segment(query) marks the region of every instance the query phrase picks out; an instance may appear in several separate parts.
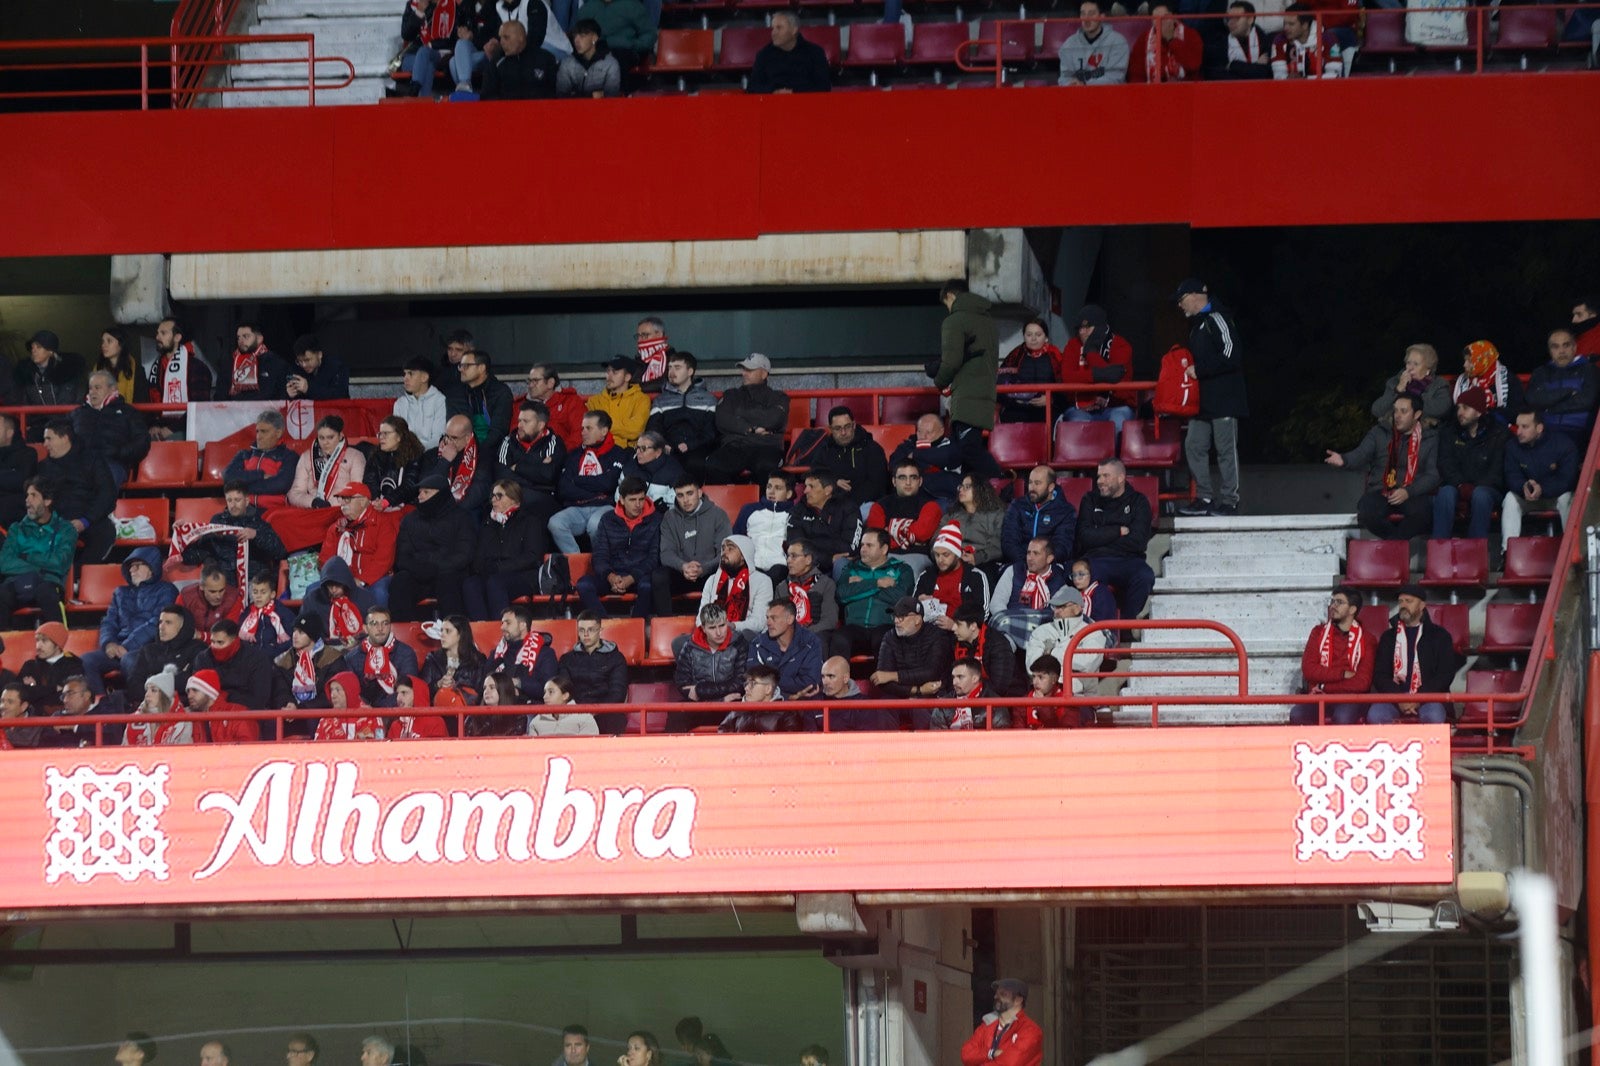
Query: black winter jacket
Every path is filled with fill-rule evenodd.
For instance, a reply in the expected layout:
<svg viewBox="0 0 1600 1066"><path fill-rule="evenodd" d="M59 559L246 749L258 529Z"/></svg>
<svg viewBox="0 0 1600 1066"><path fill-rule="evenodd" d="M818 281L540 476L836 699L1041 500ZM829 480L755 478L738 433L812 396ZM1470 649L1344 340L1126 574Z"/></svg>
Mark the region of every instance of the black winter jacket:
<svg viewBox="0 0 1600 1066"><path fill-rule="evenodd" d="M117 395L112 395L101 409L96 409L82 403L71 412L71 420L81 445L89 452L98 454L107 460L121 464L131 476L151 448L146 424L141 414Z"/></svg>
<svg viewBox="0 0 1600 1066"><path fill-rule="evenodd" d="M567 449L557 434L547 428L539 438L525 446L514 432L504 440L496 454L499 477L514 479L523 490L525 501L529 492L537 492L549 502L554 502L557 485L567 459Z"/></svg>
<svg viewBox="0 0 1600 1066"><path fill-rule="evenodd" d="M1439 438L1438 467L1441 484L1454 486L1466 484L1486 487L1498 493L1505 488L1504 454L1509 436L1507 429L1494 420L1485 417L1478 422L1478 433L1474 436L1458 425L1453 430L1441 433Z"/></svg>
<svg viewBox="0 0 1600 1066"><path fill-rule="evenodd" d="M552 549L547 526L539 514L523 505L504 524L488 519L479 527L476 552L472 562L472 572L481 575L510 574L532 575Z"/></svg>
<svg viewBox="0 0 1600 1066"><path fill-rule="evenodd" d="M579 645L559 658L559 670L573 680L572 694L575 702L582 704L619 704L627 702L627 662L614 642L603 639L595 652L587 652Z"/></svg>
<svg viewBox="0 0 1600 1066"><path fill-rule="evenodd" d="M418 483L422 476L422 467L428 456L428 452L406 464L397 463L396 453L374 448L367 459L363 477L363 481L372 493L375 501L381 499L392 508L414 504L418 493Z"/></svg>
<svg viewBox="0 0 1600 1066"><path fill-rule="evenodd" d="M859 543L862 529L858 506L835 496L820 511L811 507L802 500L797 501L790 515L788 526L789 540L802 539L810 543L817 551L819 563L836 555L853 553Z"/></svg>
<svg viewBox="0 0 1600 1066"><path fill-rule="evenodd" d="M465 574L470 568L477 538L471 517L456 503L447 491L442 491L422 502L402 519L397 537L394 570L430 575Z"/></svg>
<svg viewBox="0 0 1600 1066"><path fill-rule="evenodd" d="M899 680L876 687L882 698L910 698L912 687L936 681L947 685L953 658L953 635L932 625L924 624L915 636L907 638L890 631L878 648L877 667L878 671L893 671L899 673Z"/></svg>
<svg viewBox="0 0 1600 1066"><path fill-rule="evenodd" d="M1418 652L1420 659L1421 685L1419 691L1425 693L1448 693L1460 664L1450 633L1430 617L1425 610ZM1409 691L1409 681L1396 681L1392 674L1398 627L1398 615L1390 618L1387 629L1379 639L1373 660L1375 665L1372 691L1376 693L1404 694Z"/></svg>
<svg viewBox="0 0 1600 1066"><path fill-rule="evenodd" d="M1213 303L1190 319L1189 351L1193 354L1200 393L1198 418L1209 419L1230 417L1241 418L1249 415L1246 387L1238 344L1237 328L1233 319L1224 309Z"/></svg>
<svg viewBox="0 0 1600 1066"><path fill-rule="evenodd" d="M93 522L108 516L115 506L117 492L109 468L103 459L86 451L81 444L77 444L64 456L58 459L48 457L40 464L39 475L55 486L55 511L69 521L81 519Z"/></svg>
<svg viewBox="0 0 1600 1066"><path fill-rule="evenodd" d="M24 512L23 499L26 481L34 475L38 466L38 456L34 449L19 438L9 445L0 448L0 523L8 527L21 518Z"/></svg>
<svg viewBox="0 0 1600 1066"><path fill-rule="evenodd" d="M1101 496L1098 491L1087 493L1081 502L1077 520L1076 546L1077 552L1087 558L1106 557L1129 557L1143 559L1152 533L1152 513L1149 500L1144 494L1125 486L1122 496L1114 499ZM1121 532L1123 526L1130 530L1125 536Z"/></svg>
<svg viewBox="0 0 1600 1066"><path fill-rule="evenodd" d="M510 388L491 373L480 386L468 387L463 384L447 395L447 416L465 415L473 421L475 432L478 438L481 457L491 458L497 454L501 443L510 432L513 402ZM493 462L479 464L493 468ZM530 46L535 52L543 50ZM551 78L553 92L553 72Z"/></svg>
<svg viewBox="0 0 1600 1066"><path fill-rule="evenodd" d="M28 358L19 362L14 372L17 404L33 406L72 406L82 402L86 394L86 365L82 356L69 352L60 352L41 369Z"/></svg>
<svg viewBox="0 0 1600 1066"><path fill-rule="evenodd" d="M702 629L697 626L679 650L674 675L674 684L687 700L688 686L696 687L696 702L717 702L729 694L743 691L749 656L748 638L742 633L731 629L729 640L723 648L714 650L708 644Z"/></svg>
<svg viewBox="0 0 1600 1066"><path fill-rule="evenodd" d="M869 502L887 494L890 487L890 474L887 458L882 447L864 427L857 425L852 443L840 447L829 435L812 454L811 471L851 482L849 491L836 490L836 497L858 504Z"/></svg>

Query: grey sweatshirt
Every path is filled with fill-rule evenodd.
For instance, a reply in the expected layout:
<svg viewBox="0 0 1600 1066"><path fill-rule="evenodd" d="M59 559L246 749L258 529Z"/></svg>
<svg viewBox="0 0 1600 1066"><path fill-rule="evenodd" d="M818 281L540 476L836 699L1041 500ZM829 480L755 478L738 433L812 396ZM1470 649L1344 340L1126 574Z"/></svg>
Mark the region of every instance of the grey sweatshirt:
<svg viewBox="0 0 1600 1066"><path fill-rule="evenodd" d="M1061 73L1058 84L1067 85L1077 81L1090 85L1125 83L1129 62L1129 47L1125 38L1109 25L1103 24L1100 33L1094 41L1090 41L1081 29L1066 40L1059 51Z"/></svg>

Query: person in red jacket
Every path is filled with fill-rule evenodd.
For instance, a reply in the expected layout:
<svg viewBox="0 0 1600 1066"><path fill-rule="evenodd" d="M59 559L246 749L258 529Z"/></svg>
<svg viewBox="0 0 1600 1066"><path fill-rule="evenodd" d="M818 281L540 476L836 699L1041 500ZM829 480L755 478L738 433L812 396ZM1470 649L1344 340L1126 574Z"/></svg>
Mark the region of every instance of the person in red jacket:
<svg viewBox="0 0 1600 1066"><path fill-rule="evenodd" d="M203 669L195 672L187 682L186 693L191 712L203 716L204 728L209 740L214 743L228 743L254 741L260 740L259 722L252 720L230 720L219 717L227 712L241 712L247 709L226 700L218 671L211 669Z"/></svg>
<svg viewBox="0 0 1600 1066"><path fill-rule="evenodd" d="M1360 596L1355 590L1341 585L1331 595L1328 608L1328 621L1313 628L1302 656L1302 672L1309 693L1365 693L1371 690L1377 638L1358 623ZM1346 725L1364 722L1368 705L1356 703L1328 703L1325 720L1328 724ZM1318 706L1310 703L1294 705L1290 714L1290 724L1318 724Z"/></svg>
<svg viewBox="0 0 1600 1066"><path fill-rule="evenodd" d="M1173 16L1169 3L1159 2L1151 5L1152 24L1131 48L1128 75L1128 82L1163 82L1192 79L1199 77L1203 56L1203 45L1200 34Z"/></svg>
<svg viewBox="0 0 1600 1066"><path fill-rule="evenodd" d="M1041 1066L1043 1035L1039 1025L1023 1012L1029 986L1016 978L1004 978L993 982L994 1011L984 1017L983 1022L961 1048L962 1066Z"/></svg>
<svg viewBox="0 0 1600 1066"><path fill-rule="evenodd" d="M328 528L319 556L320 566L336 555L343 557L355 578L364 587L370 587L388 575L393 566L401 511L382 511L372 506L372 492L363 482L351 482L337 493L334 501L341 510L341 517Z"/></svg>
<svg viewBox="0 0 1600 1066"><path fill-rule="evenodd" d="M1592 297L1587 297L1576 302L1572 309L1571 322L1576 339L1576 350L1579 355L1588 356L1592 359L1600 356L1600 301Z"/></svg>
<svg viewBox="0 0 1600 1066"><path fill-rule="evenodd" d="M587 412L586 399L570 386L561 387L558 371L545 364L534 363L527 373L527 391L525 397L518 402L516 414L520 415L521 405L528 400L540 400L550 411L548 425L569 451L582 447L581 434L582 419Z"/></svg>
<svg viewBox="0 0 1600 1066"><path fill-rule="evenodd" d="M1106 311L1097 305L1086 305L1080 312L1075 334L1062 349L1056 378L1066 384L1112 384L1133 379L1133 354L1129 341L1112 331ZM1110 421L1120 430L1121 424L1134 415L1126 394L1078 392L1061 417L1069 421Z"/></svg>

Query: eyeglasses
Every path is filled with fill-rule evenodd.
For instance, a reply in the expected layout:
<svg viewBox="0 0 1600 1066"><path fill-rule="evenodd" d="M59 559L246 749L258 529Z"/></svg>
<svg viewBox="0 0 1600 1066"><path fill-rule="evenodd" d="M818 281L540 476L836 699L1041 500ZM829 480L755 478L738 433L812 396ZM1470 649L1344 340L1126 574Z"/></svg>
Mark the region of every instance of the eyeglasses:
<svg viewBox="0 0 1600 1066"><path fill-rule="evenodd" d="M507 498L507 494L501 491L496 490L491 492L491 498L501 499L502 498Z"/></svg>

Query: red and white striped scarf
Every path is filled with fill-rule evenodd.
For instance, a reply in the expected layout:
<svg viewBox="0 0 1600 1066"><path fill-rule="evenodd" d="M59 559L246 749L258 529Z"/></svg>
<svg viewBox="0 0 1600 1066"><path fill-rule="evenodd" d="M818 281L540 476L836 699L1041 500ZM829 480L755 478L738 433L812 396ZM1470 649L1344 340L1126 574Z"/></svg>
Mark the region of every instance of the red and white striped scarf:
<svg viewBox="0 0 1600 1066"><path fill-rule="evenodd" d="M346 443L342 438L332 456L323 457L318 446L313 444L312 462L316 488L315 496L324 500L332 500L341 460L346 448Z"/></svg>
<svg viewBox="0 0 1600 1066"><path fill-rule="evenodd" d="M453 498L458 502L462 501L470 486L474 477L478 455L477 439L473 436L462 450L456 470L450 481L450 491Z"/></svg>
<svg viewBox="0 0 1600 1066"><path fill-rule="evenodd" d="M1362 640L1363 632L1358 622L1353 622L1348 635L1348 642L1346 650L1346 671L1356 672L1362 657ZM1323 624L1323 631L1319 643L1319 664L1325 668L1331 666L1333 633L1338 629L1332 621ZM1403 632L1399 638L1403 641Z"/></svg>
<svg viewBox="0 0 1600 1066"><path fill-rule="evenodd" d="M1398 454L1400 438L1398 433L1391 434L1388 456L1388 463L1384 478L1384 487L1391 488L1403 487L1411 485L1417 472L1423 429L1420 419L1406 436L1403 481L1400 477L1399 470L1401 460Z"/></svg>
<svg viewBox="0 0 1600 1066"><path fill-rule="evenodd" d="M1182 22L1176 22L1176 32L1171 42L1160 40L1162 20L1158 18L1147 31L1145 65L1147 80L1152 83L1184 79L1186 75L1178 59L1174 44L1186 38L1186 28Z"/></svg>
<svg viewBox="0 0 1600 1066"><path fill-rule="evenodd" d="M1048 573L1035 574L1026 572L1020 594L1021 605L1034 610L1042 610L1046 608L1051 594L1048 582Z"/></svg>
<svg viewBox="0 0 1600 1066"><path fill-rule="evenodd" d="M420 44L431 45L440 40L447 41L455 34L456 14L456 0L437 0L430 15L424 17L420 35Z"/></svg>
<svg viewBox="0 0 1600 1066"><path fill-rule="evenodd" d="M1393 664L1393 681L1407 685L1406 692L1413 693L1421 691L1422 681L1420 669L1420 644L1423 633L1424 621L1419 618L1415 647L1416 651L1409 651L1406 635L1406 627L1403 620L1397 619L1396 626L1396 637ZM1409 669L1406 661L1409 657Z"/></svg>
<svg viewBox="0 0 1600 1066"><path fill-rule="evenodd" d="M976 718L970 706L956 708L951 724L949 728L953 730L974 730L976 726ZM983 686L981 680L965 698L970 699L977 699L981 697Z"/></svg>
<svg viewBox="0 0 1600 1066"><path fill-rule="evenodd" d="M243 527L213 522L201 523L184 521L173 524L168 562L179 559L187 548L208 535L233 535L241 531ZM248 573L249 540L233 536L236 545L235 562L236 571L235 580L240 589L249 589Z"/></svg>
<svg viewBox="0 0 1600 1066"><path fill-rule="evenodd" d="M719 567L715 580L713 602L724 608L730 623L738 623L746 620L749 612L749 593L750 571L747 564L734 575L729 575L726 569Z"/></svg>
<svg viewBox="0 0 1600 1066"><path fill-rule="evenodd" d="M368 679L375 680L382 691L389 695L394 695L397 678L397 674L391 659L391 652L395 644L395 639L392 633L389 640L382 645L374 645L369 638L362 640L361 644L364 660L363 676Z"/></svg>
<svg viewBox="0 0 1600 1066"><path fill-rule="evenodd" d="M817 575L814 570L809 578L803 582L792 578L788 582L789 595L795 610L797 625L808 626L813 622L813 613L810 592L815 583Z"/></svg>
<svg viewBox="0 0 1600 1066"><path fill-rule="evenodd" d="M544 634L530 630L521 643L515 659L515 665L530 670L534 668L539 654L544 646ZM510 647L506 638L502 637L495 647L492 658L498 662Z"/></svg>
<svg viewBox="0 0 1600 1066"><path fill-rule="evenodd" d="M384 740L385 734L382 719L374 716L364 716L356 718L339 718L325 716L319 720L314 737L315 741L338 740Z"/></svg>
<svg viewBox="0 0 1600 1066"><path fill-rule="evenodd" d="M323 643L319 641L305 649L290 652L294 657L294 666L291 679L291 692L297 702L308 701L316 696L319 688L316 674L315 657L323 648Z"/></svg>
<svg viewBox="0 0 1600 1066"><path fill-rule="evenodd" d="M252 390L259 387L260 360L266 349L265 341L261 341L249 352L236 352L233 362L232 377L232 386L235 391L241 389Z"/></svg>
<svg viewBox="0 0 1600 1066"><path fill-rule="evenodd" d="M360 611L348 596L330 598L329 635L335 643L343 644L354 641L362 632L363 626Z"/></svg>
<svg viewBox="0 0 1600 1066"><path fill-rule="evenodd" d="M165 360L161 381L161 403L185 403L189 402L188 387L189 360L193 357L193 349L188 341L176 345L171 355Z"/></svg>
<svg viewBox="0 0 1600 1066"><path fill-rule="evenodd" d="M240 637L247 641L253 641L263 625L270 625L275 637L275 643L287 642L290 638L281 618L273 605L262 607L252 605L247 610L240 624Z"/></svg>
<svg viewBox="0 0 1600 1066"><path fill-rule="evenodd" d="M641 383L654 381L664 376L668 359L667 355L669 343L665 335L660 337L637 341L637 350L642 370L640 378Z"/></svg>

